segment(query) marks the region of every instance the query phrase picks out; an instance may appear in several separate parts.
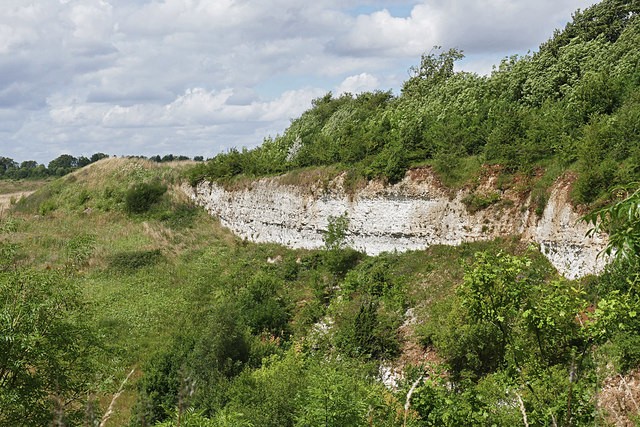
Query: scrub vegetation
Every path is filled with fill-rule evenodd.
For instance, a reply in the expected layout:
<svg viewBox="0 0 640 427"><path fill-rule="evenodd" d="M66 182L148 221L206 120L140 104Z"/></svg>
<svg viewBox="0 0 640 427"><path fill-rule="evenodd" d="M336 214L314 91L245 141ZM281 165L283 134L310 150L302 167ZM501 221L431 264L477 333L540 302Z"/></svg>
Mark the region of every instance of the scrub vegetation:
<svg viewBox="0 0 640 427"><path fill-rule="evenodd" d="M144 159L105 158L46 183L29 196L16 201L0 217L0 425L263 426L476 426L529 425L568 426L638 423L639 388L632 381L640 365L640 193L631 181L638 178L639 38L636 2L606 1L583 12L531 57L507 59L489 79L452 71L458 51L425 55L397 98L388 93L321 98L284 133L254 150L228 153L195 167L192 162L155 162ZM235 182L295 168L325 166L320 173L350 169L353 179L380 177L391 182L401 179L407 166L428 162L452 185L460 185L486 162L500 165L499 185L510 185L513 176L536 175L539 180L527 187L544 206L544 187L567 167L578 172L575 197L582 202L604 201L583 219L612 237L606 252L614 259L602 275L571 281L561 278L538 249L521 242L518 237L370 256L349 249L347 214L330 219L321 250L294 250L273 244L256 244L237 238L201 209L194 207L178 187L186 175L193 183L204 178ZM475 194L465 202L472 210L500 202L499 194ZM403 371L389 382L388 372Z"/></svg>
<svg viewBox="0 0 640 427"><path fill-rule="evenodd" d="M622 413L604 398L603 381L633 375L640 363L638 192L616 189L617 202L586 217L596 229L612 233L610 253L618 256L603 275L575 281L562 279L539 251L514 238L368 257L349 248L347 215L330 218L323 250L291 250L275 244L253 244L235 237L201 209L195 209L175 187L186 164L160 165L141 159L106 159L52 182L18 203L0 222L0 300L3 323L0 342L0 423L10 425L71 425L96 423L106 414L106 425L181 425L185 426L316 425L503 425L526 421L531 425L576 425L633 420L633 407ZM164 191L144 192L150 198L148 209L138 213L127 207L127 194L146 183ZM395 368L405 371L392 388L382 384L382 371ZM41 205L52 206L43 216Z"/></svg>
<svg viewBox="0 0 640 427"><path fill-rule="evenodd" d="M578 171L578 179L574 187L574 200L586 204L608 197L608 190L615 185L622 185L640 180L640 23L638 2L625 0L606 0L575 15L563 31L559 31L534 54L506 58L488 77L453 70L455 62L464 57L460 50L435 48L424 54L397 97L390 92L367 92L357 95L347 93L337 97L330 93L313 101L313 107L292 121L282 135L267 138L260 147L250 150L232 150L195 167L189 174L192 185L202 179L231 181L240 176L255 177L278 174L300 168L332 165L369 179L377 177L393 182L403 179L407 167L429 163L448 185L461 185L484 164L499 164L507 175L516 171L531 177L537 168Z"/></svg>

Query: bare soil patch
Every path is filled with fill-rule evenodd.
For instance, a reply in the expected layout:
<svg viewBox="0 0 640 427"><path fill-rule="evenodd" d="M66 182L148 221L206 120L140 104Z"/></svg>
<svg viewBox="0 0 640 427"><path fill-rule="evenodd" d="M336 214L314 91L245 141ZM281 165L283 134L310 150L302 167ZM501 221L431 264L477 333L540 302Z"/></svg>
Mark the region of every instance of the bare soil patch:
<svg viewBox="0 0 640 427"><path fill-rule="evenodd" d="M15 202L19 200L23 197L26 197L35 192L33 191L22 191L18 192L5 194L0 194L0 216L3 216L6 211L10 208L12 199Z"/></svg>

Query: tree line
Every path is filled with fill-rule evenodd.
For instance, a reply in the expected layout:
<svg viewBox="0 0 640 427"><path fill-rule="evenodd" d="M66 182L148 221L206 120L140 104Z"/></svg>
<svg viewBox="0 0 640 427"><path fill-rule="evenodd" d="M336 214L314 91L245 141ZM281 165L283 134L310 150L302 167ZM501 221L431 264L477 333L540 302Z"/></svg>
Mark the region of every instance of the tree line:
<svg viewBox="0 0 640 427"><path fill-rule="evenodd" d="M40 164L34 160L27 160L19 163L8 157L0 156L0 179L18 179L56 177L63 176L76 170L110 156L104 153L98 152L89 157L81 156L77 157L67 154L63 154L49 162L48 165ZM189 156L168 154L163 156L155 155L148 158L151 161L159 163L178 161L190 160ZM194 156L193 161L204 161L203 156ZM145 156L128 156L126 157L146 158Z"/></svg>

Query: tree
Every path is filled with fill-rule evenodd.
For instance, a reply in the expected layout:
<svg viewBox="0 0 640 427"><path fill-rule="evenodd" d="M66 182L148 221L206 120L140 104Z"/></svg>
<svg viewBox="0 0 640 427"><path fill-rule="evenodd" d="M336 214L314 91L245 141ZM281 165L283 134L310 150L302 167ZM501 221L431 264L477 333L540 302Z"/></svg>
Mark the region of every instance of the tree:
<svg viewBox="0 0 640 427"><path fill-rule="evenodd" d="M422 54L419 66L412 66L409 70L411 76L404 84L402 89L403 95L419 94L424 95L427 89L447 80L454 75L454 63L464 57L463 51L453 48L436 56L433 52L441 49L441 46L434 46L433 50L428 54Z"/></svg>
<svg viewBox="0 0 640 427"><path fill-rule="evenodd" d="M346 212L338 217L329 216L328 220L327 229L323 234L323 240L325 244L325 248L330 251L333 250L338 250L347 247L348 243L347 235L349 224L349 218Z"/></svg>
<svg viewBox="0 0 640 427"><path fill-rule="evenodd" d="M529 291L526 279L522 273L530 265L530 261L525 257L512 256L501 251L496 254L485 252L476 253L476 259L474 265L464 274L464 281L458 292L461 299L461 305L466 308L472 321L491 325L499 331L501 352L498 356L501 360L505 355L506 347L510 344L513 327L517 320L524 299Z"/></svg>
<svg viewBox="0 0 640 427"><path fill-rule="evenodd" d="M91 163L90 159L84 156L80 156L77 161L77 165L78 167L82 167L86 166Z"/></svg>
<svg viewBox="0 0 640 427"><path fill-rule="evenodd" d="M323 234L323 240L325 244L325 250L324 257L326 265L331 272L337 275L343 274L353 267L360 257L360 253L349 247L349 240L347 236L349 224L349 219L346 212L338 217L330 216L329 215L327 229Z"/></svg>
<svg viewBox="0 0 640 427"><path fill-rule="evenodd" d="M63 154L50 162L48 165L49 173L61 176L70 172L70 170L78 166L78 159L68 154Z"/></svg>
<svg viewBox="0 0 640 427"><path fill-rule="evenodd" d="M587 233L588 238L602 232L609 232L609 241L604 251L605 255L615 255L616 259L633 260L637 261L640 256L640 187L626 197L630 188L638 187L638 182L626 188L616 188L612 192L617 201L610 205L592 212L581 219L594 226Z"/></svg>
<svg viewBox="0 0 640 427"><path fill-rule="evenodd" d="M162 196L166 191L167 187L157 182L155 183L137 183L127 190L125 197L125 210L130 213L143 213L149 210L152 205L159 201Z"/></svg>
<svg viewBox="0 0 640 427"><path fill-rule="evenodd" d="M27 161L23 161L20 165L20 169L35 169L38 165L39 164L35 161L33 160L29 160Z"/></svg>
<svg viewBox="0 0 640 427"><path fill-rule="evenodd" d="M90 162L93 163L98 161L104 158L108 158L110 156L108 155L100 152L98 153L94 153L90 158Z"/></svg>
<svg viewBox="0 0 640 427"><path fill-rule="evenodd" d="M16 168L18 165L13 159L6 157L0 157L0 175L4 175L8 169Z"/></svg>
<svg viewBox="0 0 640 427"><path fill-rule="evenodd" d="M0 273L0 425L49 425L54 409L71 423L77 423L83 416L82 402L97 379L97 354L101 347L99 338L86 323L86 308L78 288L57 272L38 272L19 269Z"/></svg>

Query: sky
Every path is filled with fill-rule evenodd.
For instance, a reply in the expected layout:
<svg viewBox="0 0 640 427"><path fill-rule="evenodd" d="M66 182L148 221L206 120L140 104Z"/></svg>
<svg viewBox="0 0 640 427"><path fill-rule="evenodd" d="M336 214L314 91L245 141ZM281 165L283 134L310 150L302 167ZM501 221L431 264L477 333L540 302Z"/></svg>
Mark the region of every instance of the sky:
<svg viewBox="0 0 640 427"><path fill-rule="evenodd" d="M457 65L457 69L485 75L506 56L536 51L538 46L569 21L574 10L591 6L594 0L368 0L4 0L0 18L0 155L19 161L34 160L45 164L63 153L84 157L100 151L112 155L163 155L168 154L211 157L230 148L258 147L265 137L282 134L291 121L311 106L311 100L331 91L335 95L381 89L398 92L408 76L408 68L419 63L421 54L437 46L462 49L467 57Z"/></svg>

